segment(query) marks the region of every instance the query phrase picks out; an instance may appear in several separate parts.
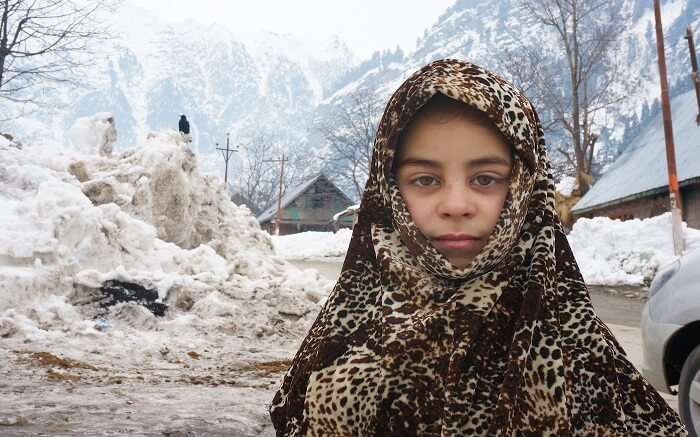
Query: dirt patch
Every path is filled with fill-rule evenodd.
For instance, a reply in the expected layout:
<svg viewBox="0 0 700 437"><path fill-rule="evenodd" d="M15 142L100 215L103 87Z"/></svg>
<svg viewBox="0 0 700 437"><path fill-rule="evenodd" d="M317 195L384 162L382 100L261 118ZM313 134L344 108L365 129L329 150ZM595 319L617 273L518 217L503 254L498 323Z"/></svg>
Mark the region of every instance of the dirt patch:
<svg viewBox="0 0 700 437"><path fill-rule="evenodd" d="M277 360L279 361L274 361L254 363L244 366L238 369L239 371L244 372L252 372L260 376L265 376L286 371L292 364L292 360Z"/></svg>
<svg viewBox="0 0 700 437"><path fill-rule="evenodd" d="M1 418L0 419L0 426L25 426L30 424L29 420L23 416L13 416L15 417Z"/></svg>
<svg viewBox="0 0 700 437"><path fill-rule="evenodd" d="M49 381L60 382L71 382L75 383L81 380L80 376L61 372L51 369L47 370L47 378Z"/></svg>
<svg viewBox="0 0 700 437"><path fill-rule="evenodd" d="M97 368L89 364L78 361L59 357L47 352L18 352L18 353L27 355L26 360L33 364L48 367L58 367L68 369L84 369L97 371Z"/></svg>

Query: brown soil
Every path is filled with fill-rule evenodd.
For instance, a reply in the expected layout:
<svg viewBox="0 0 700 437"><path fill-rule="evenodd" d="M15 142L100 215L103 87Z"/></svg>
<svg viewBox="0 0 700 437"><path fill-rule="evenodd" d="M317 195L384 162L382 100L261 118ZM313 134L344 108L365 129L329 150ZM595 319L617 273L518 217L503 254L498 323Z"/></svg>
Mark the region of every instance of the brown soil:
<svg viewBox="0 0 700 437"><path fill-rule="evenodd" d="M81 380L81 376L66 373L58 372L50 368L47 372L47 377L49 381L62 382L77 382Z"/></svg>
<svg viewBox="0 0 700 437"><path fill-rule="evenodd" d="M19 352L19 353L28 355L27 360L34 364L35 364L47 367L59 367L67 369L71 369L75 368L80 369L93 370L97 371L97 368L89 364L74 360L62 358L47 352Z"/></svg>
<svg viewBox="0 0 700 437"><path fill-rule="evenodd" d="M276 361L254 363L242 367L237 370L244 372L252 372L258 375L263 376L271 375L272 374L286 371L291 365L292 361L290 360L280 360Z"/></svg>

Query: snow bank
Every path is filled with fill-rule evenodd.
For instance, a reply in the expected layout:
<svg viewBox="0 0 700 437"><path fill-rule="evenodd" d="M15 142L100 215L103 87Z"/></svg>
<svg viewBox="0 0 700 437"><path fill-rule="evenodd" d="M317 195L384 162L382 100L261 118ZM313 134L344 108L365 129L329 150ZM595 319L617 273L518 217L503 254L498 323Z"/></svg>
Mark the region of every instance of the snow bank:
<svg viewBox="0 0 700 437"><path fill-rule="evenodd" d="M650 281L660 266L664 265L674 259L670 212L644 220L635 219L624 221L610 219L603 217L577 220L568 236L570 244L585 280L588 284L623 285L637 285ZM683 229L688 249L700 248L700 230L689 228L684 222Z"/></svg>
<svg viewBox="0 0 700 437"><path fill-rule="evenodd" d="M334 233L330 232L305 232L283 236L271 236L275 252L278 255L290 259L316 258L329 257L344 257L347 251L352 234L352 230L348 229L341 229Z"/></svg>
<svg viewBox="0 0 700 437"><path fill-rule="evenodd" d="M23 151L0 142L0 269L0 342L13 347L48 349L74 357L99 351L100 360L130 360L137 367L143 359L165 359L161 349L166 345L171 357L196 348L222 351L248 361L252 357L244 351L254 349L274 357L288 357L310 325L333 284L313 270L301 271L273 253L271 241L247 208L232 204L221 180L200 176L194 154L180 142L175 131L151 135L140 147L110 158L95 155L76 161L58 149L58 155L49 154L37 147L25 146ZM103 309L95 306L95 297L107 280L132 283L157 292L157 300L167 306L165 317L157 317L143 306L127 301Z"/></svg>

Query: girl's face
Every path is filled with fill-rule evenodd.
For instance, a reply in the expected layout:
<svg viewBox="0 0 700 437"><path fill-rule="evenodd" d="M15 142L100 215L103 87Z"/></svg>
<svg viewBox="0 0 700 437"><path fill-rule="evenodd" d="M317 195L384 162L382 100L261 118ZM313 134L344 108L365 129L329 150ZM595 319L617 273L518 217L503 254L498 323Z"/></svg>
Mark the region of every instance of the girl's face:
<svg viewBox="0 0 700 437"><path fill-rule="evenodd" d="M497 129L466 116L456 115L446 120L428 114L415 118L404 135L397 158L396 177L399 189L416 226L438 251L447 257L453 265L461 269L467 266L485 245L497 222L508 193L512 161L511 149Z"/></svg>

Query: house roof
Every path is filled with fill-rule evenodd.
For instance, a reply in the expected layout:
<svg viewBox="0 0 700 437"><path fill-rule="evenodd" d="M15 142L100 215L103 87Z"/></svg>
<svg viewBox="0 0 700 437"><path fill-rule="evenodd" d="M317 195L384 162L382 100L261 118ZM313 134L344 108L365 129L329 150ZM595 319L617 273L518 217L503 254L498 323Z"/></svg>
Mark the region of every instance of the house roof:
<svg viewBox="0 0 700 437"><path fill-rule="evenodd" d="M282 196L281 207L283 209L287 207L300 196L317 181L322 178L335 186L323 173L319 173L319 174L295 187L289 190ZM275 217L277 210L277 202L274 202L273 205L261 213L257 218L258 223L263 223ZM339 188L338 192L350 202L352 202Z"/></svg>
<svg viewBox="0 0 700 437"><path fill-rule="evenodd" d="M571 212L580 213L661 191L668 185L668 179L666 153L662 114L660 112L639 134L603 175L575 205ZM700 127L696 123L698 107L694 89L672 99L671 104L675 151L678 179L681 184L700 177Z"/></svg>

